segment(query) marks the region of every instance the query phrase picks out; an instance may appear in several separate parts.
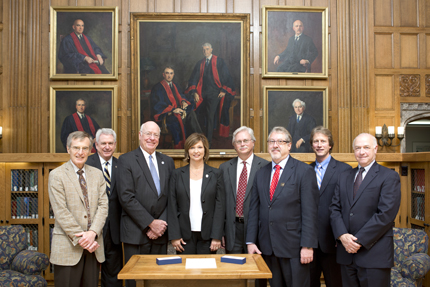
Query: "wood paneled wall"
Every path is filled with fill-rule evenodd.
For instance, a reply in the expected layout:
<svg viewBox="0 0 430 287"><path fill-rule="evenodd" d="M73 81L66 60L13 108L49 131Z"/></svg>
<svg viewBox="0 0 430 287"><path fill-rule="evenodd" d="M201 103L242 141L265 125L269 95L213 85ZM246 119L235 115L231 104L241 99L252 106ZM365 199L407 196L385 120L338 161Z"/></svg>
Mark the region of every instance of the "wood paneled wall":
<svg viewBox="0 0 430 287"><path fill-rule="evenodd" d="M49 151L49 86L54 85L115 85L119 86L118 109L118 152L126 152L138 147L138 134L132 116L130 41L130 12L221 13L250 13L250 89L249 108L255 112L250 114L250 125L255 131L257 136L256 151L261 151L264 142L262 109L263 97L262 89L264 85L329 86L329 126L335 137L335 152L350 152L352 140L358 133L367 132L374 133L374 126L383 124L400 126L400 102L430 102L430 2L424 0L240 0L5 0L0 0L0 32L1 36L0 81L1 86L0 115L0 124L3 128L3 137L0 141L0 153L36 153ZM119 77L117 81L53 81L49 79L49 33L50 29L49 6L119 6ZM261 79L261 45L262 41L261 26L261 8L265 5L328 7L329 27L329 79ZM400 151L394 148L381 150L387 152Z"/></svg>

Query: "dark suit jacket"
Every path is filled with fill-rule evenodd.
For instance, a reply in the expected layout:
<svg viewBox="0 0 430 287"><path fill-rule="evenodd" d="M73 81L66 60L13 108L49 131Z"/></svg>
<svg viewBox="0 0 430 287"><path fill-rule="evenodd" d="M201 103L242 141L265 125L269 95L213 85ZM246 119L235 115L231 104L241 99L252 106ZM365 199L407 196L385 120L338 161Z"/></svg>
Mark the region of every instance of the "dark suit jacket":
<svg viewBox="0 0 430 287"><path fill-rule="evenodd" d="M297 123L297 116L295 112L289 119L287 130L291 133L292 141L291 152L311 152L310 137L311 132L313 128L315 128L316 124L315 119L311 116L304 112L303 111L302 117L299 123ZM296 148L297 141L302 138L306 142L301 145L299 149Z"/></svg>
<svg viewBox="0 0 430 287"><path fill-rule="evenodd" d="M295 39L295 35L289 38L288 44L285 50L280 54L280 63L277 69L278 72L306 72L307 68L300 64L300 60L304 59L308 60L311 65L318 55L318 51L313 41L309 36L302 34L299 41L296 43ZM308 71L310 73L310 66Z"/></svg>
<svg viewBox="0 0 430 287"><path fill-rule="evenodd" d="M224 184L221 170L209 166L205 164L202 183L201 202L203 212L201 228L201 235L204 240L215 239L222 240L223 232L225 213L225 199ZM173 170L173 172L170 180L169 191L168 218L169 229L168 227L169 240L172 240L181 238L188 241L191 237L191 227L189 214L190 206L190 176L189 165Z"/></svg>
<svg viewBox="0 0 430 287"><path fill-rule="evenodd" d="M107 227L109 226L110 228L112 240L115 244L120 244L120 221L122 209L118 199L117 185L116 185L118 173L118 159L112 156L112 164L110 177L111 179L111 189L110 196L108 193L109 205L109 210L103 230L103 234L106 235L107 233ZM98 153L96 153L88 157L86 164L97 168L103 172Z"/></svg>
<svg viewBox="0 0 430 287"><path fill-rule="evenodd" d="M346 265L350 264L354 261L359 267L366 268L390 268L394 266L393 257L393 234L392 227L400 205L400 200L401 196L399 175L394 171L380 165L375 162L366 175L356 194L355 199L353 199L353 186L357 168L345 172L340 176L330 208L331 214L331 223L335 238L347 233L354 235L362 245L356 254L348 254L342 244L338 242L337 251L337 263Z"/></svg>
<svg viewBox="0 0 430 287"><path fill-rule="evenodd" d="M270 202L270 187L272 163L270 163L260 169L255 176L251 201L250 206L248 228L246 242L251 242L256 243L258 238L260 251L265 255L272 255L272 252L276 257L287 258L300 258L300 252L302 247L308 247L317 248L318 244L317 233L317 212L319 196L317 183L315 173L310 166L291 157L290 155L279 181L272 200Z"/></svg>
<svg viewBox="0 0 430 287"><path fill-rule="evenodd" d="M226 249L229 251L233 249L235 240L236 208L237 176L237 164L240 159L236 157L220 165L220 169L223 171L223 175L225 186L226 200L225 204L226 208L225 232L226 242ZM243 205L244 225L244 239L246 236L248 220L249 206L251 199L252 189L255 175L258 170L269 162L261 158L254 155L251 167L249 173L249 177Z"/></svg>
<svg viewBox="0 0 430 287"><path fill-rule="evenodd" d="M330 214L329 207L332 201L334 193L337 183L339 176L342 172L352 169L350 165L340 162L336 160L332 157L328 165L321 184L318 210L318 242L320 250L325 253L336 253L336 241L334 237L330 222ZM316 165L315 161L310 164L314 170Z"/></svg>
<svg viewBox="0 0 430 287"><path fill-rule="evenodd" d="M142 151L140 147L135 150L122 155L119 159L119 184L118 188L119 196L119 200L123 208L121 220L121 241L125 243L138 245L150 242L150 240L146 234L148 230L148 225L155 219L160 219L167 222L167 211L168 183L171 172L174 170L174 163L172 158L157 152L156 157L159 171L161 194L159 198L152 176ZM166 232L163 236L153 242L161 244L167 243Z"/></svg>

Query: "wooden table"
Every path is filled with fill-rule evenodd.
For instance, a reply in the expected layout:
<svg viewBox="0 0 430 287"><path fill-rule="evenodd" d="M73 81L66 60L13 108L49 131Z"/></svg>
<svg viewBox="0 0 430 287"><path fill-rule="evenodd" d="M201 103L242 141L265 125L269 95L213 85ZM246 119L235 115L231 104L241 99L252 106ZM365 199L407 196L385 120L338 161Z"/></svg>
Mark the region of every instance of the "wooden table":
<svg viewBox="0 0 430 287"><path fill-rule="evenodd" d="M160 265L156 265L156 258L165 257L170 257L173 255L134 255L124 267L118 275L118 279L127 279L136 280L136 287L161 287L172 286L176 287L187 286L209 287L244 286L255 287L255 279L271 278L272 274L261 256L257 254L240 254L232 256L246 257L246 263L242 265L220 262L221 254L215 254L213 255L177 255L182 257L182 264ZM217 269L185 269L186 258L216 258Z"/></svg>

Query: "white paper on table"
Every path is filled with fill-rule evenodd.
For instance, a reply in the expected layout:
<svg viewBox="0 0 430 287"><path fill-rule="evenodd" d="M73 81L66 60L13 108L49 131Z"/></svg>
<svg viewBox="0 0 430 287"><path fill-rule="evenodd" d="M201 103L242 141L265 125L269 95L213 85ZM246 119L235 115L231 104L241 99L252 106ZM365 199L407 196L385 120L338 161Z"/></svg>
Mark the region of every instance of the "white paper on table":
<svg viewBox="0 0 430 287"><path fill-rule="evenodd" d="M186 261L186 269L206 269L217 268L216 262L215 258L187 258Z"/></svg>

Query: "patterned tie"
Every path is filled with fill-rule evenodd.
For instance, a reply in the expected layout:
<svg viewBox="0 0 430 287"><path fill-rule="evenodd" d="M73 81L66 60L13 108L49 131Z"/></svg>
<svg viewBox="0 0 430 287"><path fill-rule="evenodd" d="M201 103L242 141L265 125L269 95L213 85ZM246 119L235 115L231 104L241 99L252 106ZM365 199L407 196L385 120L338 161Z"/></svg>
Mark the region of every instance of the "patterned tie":
<svg viewBox="0 0 430 287"><path fill-rule="evenodd" d="M317 170L317 174L316 174L318 186L319 190L321 188L322 178L322 172L321 174L322 169L322 165L320 165L322 164L318 165Z"/></svg>
<svg viewBox="0 0 430 287"><path fill-rule="evenodd" d="M159 197L161 192L160 187L160 181L158 176L157 171L153 162L153 158L151 154L149 157L150 171L154 181L157 191Z"/></svg>
<svg viewBox="0 0 430 287"><path fill-rule="evenodd" d="M279 165L275 165L276 170L275 170L270 187L270 201L272 201L274 193L278 183L279 179L280 171L281 167Z"/></svg>
<svg viewBox="0 0 430 287"><path fill-rule="evenodd" d="M77 171L77 172L79 176L79 181L82 191L84 199L85 206L87 210L88 222L87 227L88 229L86 230L89 230L91 226L91 218L89 202L88 197L87 187L85 179L83 176L84 171L81 169Z"/></svg>
<svg viewBox="0 0 430 287"><path fill-rule="evenodd" d="M362 175L365 169L362 167L360 167L359 172L354 183L353 190L353 199L355 199L356 194L363 180L362 177Z"/></svg>
<svg viewBox="0 0 430 287"><path fill-rule="evenodd" d="M238 217L243 217L243 204L247 186L247 172L246 161L243 161L243 168L239 178L239 179L236 202L236 210Z"/></svg>
<svg viewBox="0 0 430 287"><path fill-rule="evenodd" d="M104 165L103 173L106 183L106 190L108 195L110 195L111 191L111 180L108 169L109 162L105 162L105 167Z"/></svg>

